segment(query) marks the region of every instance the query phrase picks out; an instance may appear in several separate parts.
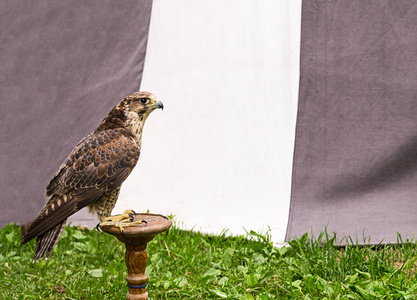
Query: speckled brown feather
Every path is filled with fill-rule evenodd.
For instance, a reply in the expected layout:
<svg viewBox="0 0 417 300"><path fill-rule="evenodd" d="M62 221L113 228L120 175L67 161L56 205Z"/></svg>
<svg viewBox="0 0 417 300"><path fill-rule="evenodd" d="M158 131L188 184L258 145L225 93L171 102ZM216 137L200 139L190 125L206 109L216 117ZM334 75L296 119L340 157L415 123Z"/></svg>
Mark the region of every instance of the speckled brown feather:
<svg viewBox="0 0 417 300"><path fill-rule="evenodd" d="M84 202L89 200L88 191L95 193L98 188L103 192L111 192L125 180L137 162L140 154L140 147L130 132L122 128L118 128L98 132L94 131L84 138L82 142L74 149L58 171L51 180L46 189L46 196L50 196L62 194L70 192L74 195L78 195L77 202Z"/></svg>
<svg viewBox="0 0 417 300"><path fill-rule="evenodd" d="M22 234L23 240L21 245L38 236L35 258L36 261L44 256L48 257L54 248L65 225L67 218L85 206L89 206L91 212L96 212L100 218L105 217L110 213L114 206L118 196L121 184L129 175L139 159L141 144L142 129L147 116L156 108L162 108L162 104L150 93L138 92L127 97L118 104L108 115L97 128L80 141L52 178L46 188L46 195L50 200L35 219L27 225L22 226ZM139 103L139 99L149 98L152 106Z"/></svg>

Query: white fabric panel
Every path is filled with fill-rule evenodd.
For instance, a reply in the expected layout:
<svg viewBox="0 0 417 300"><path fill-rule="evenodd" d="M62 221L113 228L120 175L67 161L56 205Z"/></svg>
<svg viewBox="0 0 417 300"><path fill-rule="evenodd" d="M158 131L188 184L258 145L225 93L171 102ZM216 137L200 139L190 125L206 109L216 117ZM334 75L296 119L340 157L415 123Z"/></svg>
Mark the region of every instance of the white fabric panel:
<svg viewBox="0 0 417 300"><path fill-rule="evenodd" d="M273 240L279 242L284 240L288 216L299 75L299 51L301 19L301 1L287 0L274 1L210 0L194 0L170 1L154 0L145 66L141 89L155 93L165 106L164 111L156 111L148 118L144 133L141 157L137 167L123 185L119 201L113 213L119 213L128 208L156 213L173 214L183 228L200 230L211 233L219 233L226 228L230 234L245 234L245 229L265 233L270 227Z"/></svg>

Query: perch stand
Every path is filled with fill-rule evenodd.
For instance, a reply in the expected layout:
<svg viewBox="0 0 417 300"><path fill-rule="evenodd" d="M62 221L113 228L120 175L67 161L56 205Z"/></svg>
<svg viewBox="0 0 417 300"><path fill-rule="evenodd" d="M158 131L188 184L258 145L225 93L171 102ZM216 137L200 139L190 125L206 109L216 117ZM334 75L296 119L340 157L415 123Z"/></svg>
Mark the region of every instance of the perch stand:
<svg viewBox="0 0 417 300"><path fill-rule="evenodd" d="M146 288L147 276L145 275L145 271L147 264L147 250L146 252L147 243L151 241L156 235L169 229L173 222L168 218L164 216L156 214L134 214L134 221L147 221L140 224L128 227L124 227L124 234L122 234L119 228L113 225L105 225L101 226L101 230L117 237L120 241L124 243L126 248L125 258L128 274L126 278L129 290L126 299L131 300L144 300L148 299L148 293Z"/></svg>

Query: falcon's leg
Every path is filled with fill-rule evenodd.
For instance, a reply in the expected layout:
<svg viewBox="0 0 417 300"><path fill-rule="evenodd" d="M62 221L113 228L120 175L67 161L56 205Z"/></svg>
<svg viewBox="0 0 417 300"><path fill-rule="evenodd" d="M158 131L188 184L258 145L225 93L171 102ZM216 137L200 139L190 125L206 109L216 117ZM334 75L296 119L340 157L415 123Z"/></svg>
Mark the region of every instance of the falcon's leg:
<svg viewBox="0 0 417 300"><path fill-rule="evenodd" d="M111 216L111 212L115 205L119 195L120 187L119 187L110 194L103 196L98 200L89 205L89 211L92 213L97 213L98 216L101 222L96 227L99 231L101 225L116 225L123 233L123 227L131 226L134 225L143 223L140 221L133 222L133 214L136 213L132 210L127 210L123 213L115 216Z"/></svg>
<svg viewBox="0 0 417 300"><path fill-rule="evenodd" d="M120 189L120 187L116 189L110 194L106 195L104 195L99 199L95 201L88 206L89 210L89 212L93 214L96 213L100 220L102 222L105 218L110 216L113 209L116 204L119 195Z"/></svg>

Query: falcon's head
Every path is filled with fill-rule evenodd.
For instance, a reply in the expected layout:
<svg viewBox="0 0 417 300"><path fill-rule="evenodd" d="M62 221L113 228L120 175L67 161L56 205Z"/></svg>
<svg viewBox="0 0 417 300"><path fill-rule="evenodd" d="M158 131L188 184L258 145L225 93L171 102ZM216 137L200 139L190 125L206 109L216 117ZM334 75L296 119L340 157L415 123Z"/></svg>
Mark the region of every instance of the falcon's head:
<svg viewBox="0 0 417 300"><path fill-rule="evenodd" d="M121 101L118 106L120 105L120 108L126 112L132 112L144 117L144 119L153 111L158 108L164 109L162 102L157 100L156 96L151 93L147 92L135 92L128 96Z"/></svg>
<svg viewBox="0 0 417 300"><path fill-rule="evenodd" d="M101 128L112 128L121 126L130 129L135 134L139 133L146 119L152 111L158 108L163 109L163 104L152 93L146 92L134 92L134 93L124 98L120 103L115 106L101 124Z"/></svg>

